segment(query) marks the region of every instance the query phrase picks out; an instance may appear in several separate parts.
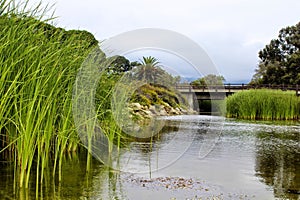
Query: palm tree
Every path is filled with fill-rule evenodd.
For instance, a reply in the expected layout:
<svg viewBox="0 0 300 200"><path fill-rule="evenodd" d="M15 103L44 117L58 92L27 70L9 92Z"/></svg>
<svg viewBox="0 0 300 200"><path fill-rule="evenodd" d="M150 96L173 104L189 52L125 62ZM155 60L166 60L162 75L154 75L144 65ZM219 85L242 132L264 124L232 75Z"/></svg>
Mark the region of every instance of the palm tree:
<svg viewBox="0 0 300 200"><path fill-rule="evenodd" d="M136 74L135 74L138 79L154 83L157 78L161 75L163 70L159 68L159 66L160 62L154 57L150 56L148 57L143 57L143 58L140 62L140 64L137 69Z"/></svg>
<svg viewBox="0 0 300 200"><path fill-rule="evenodd" d="M154 57L151 56L147 57L143 57L143 60L141 62L142 65L149 65L155 67L159 66L160 62Z"/></svg>

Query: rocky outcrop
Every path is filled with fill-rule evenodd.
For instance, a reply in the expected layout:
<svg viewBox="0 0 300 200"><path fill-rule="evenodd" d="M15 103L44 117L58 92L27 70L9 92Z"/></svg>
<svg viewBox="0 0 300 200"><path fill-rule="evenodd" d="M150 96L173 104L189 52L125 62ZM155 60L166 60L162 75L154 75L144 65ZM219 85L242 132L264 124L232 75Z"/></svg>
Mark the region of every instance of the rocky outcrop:
<svg viewBox="0 0 300 200"><path fill-rule="evenodd" d="M139 103L130 103L129 106L129 110L133 118L134 118L138 120L143 119L150 119L157 116L163 116L180 115L191 114L195 114L195 111L191 110L187 110L182 108L174 108L170 106L170 105L166 103L163 105L156 105L144 106Z"/></svg>

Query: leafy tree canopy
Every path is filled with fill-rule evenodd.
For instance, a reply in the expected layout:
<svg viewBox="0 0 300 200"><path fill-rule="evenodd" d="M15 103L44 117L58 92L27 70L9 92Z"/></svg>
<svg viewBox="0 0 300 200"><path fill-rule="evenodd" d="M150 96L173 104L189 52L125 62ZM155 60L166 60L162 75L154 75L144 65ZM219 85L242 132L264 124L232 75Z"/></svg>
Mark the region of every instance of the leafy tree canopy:
<svg viewBox="0 0 300 200"><path fill-rule="evenodd" d="M108 68L107 69L108 73L110 74L119 75L123 73L131 70L135 64L136 63L130 63L130 61L126 58L123 56L119 56L119 55L114 57L112 62Z"/></svg>
<svg viewBox="0 0 300 200"><path fill-rule="evenodd" d="M219 75L211 74L209 74L205 76L196 80L191 82L191 85L195 86L199 86L216 85L223 85L223 83L225 80L225 78L223 76Z"/></svg>
<svg viewBox="0 0 300 200"><path fill-rule="evenodd" d="M300 84L300 26L300 22L293 26L289 26L280 30L279 33L278 38L271 40L270 44L266 45L265 48L259 51L259 55L260 61L255 73L250 83L255 84Z"/></svg>

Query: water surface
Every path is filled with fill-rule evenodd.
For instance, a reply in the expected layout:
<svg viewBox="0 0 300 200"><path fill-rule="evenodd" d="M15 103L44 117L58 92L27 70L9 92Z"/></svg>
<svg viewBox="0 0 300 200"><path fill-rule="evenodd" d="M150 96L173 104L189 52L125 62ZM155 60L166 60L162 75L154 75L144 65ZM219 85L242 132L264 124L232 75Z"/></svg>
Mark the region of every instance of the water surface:
<svg viewBox="0 0 300 200"><path fill-rule="evenodd" d="M257 122L243 121L210 116L196 116L180 116L168 117L161 119L165 122L165 126L159 135L153 141L145 140L131 143L129 151L120 155L119 164L124 172L110 170L97 161L93 162L91 174L85 175L85 156L80 154L66 156L62 172L63 178L61 183L51 177L51 169L43 185L38 190L39 198L50 199L164 199L198 199L202 198L229 199L300 199L300 169L300 127L298 122ZM1 199L33 199L37 196L34 177L29 191L14 190L13 166L2 163L0 171L1 178L0 187L0 193Z"/></svg>

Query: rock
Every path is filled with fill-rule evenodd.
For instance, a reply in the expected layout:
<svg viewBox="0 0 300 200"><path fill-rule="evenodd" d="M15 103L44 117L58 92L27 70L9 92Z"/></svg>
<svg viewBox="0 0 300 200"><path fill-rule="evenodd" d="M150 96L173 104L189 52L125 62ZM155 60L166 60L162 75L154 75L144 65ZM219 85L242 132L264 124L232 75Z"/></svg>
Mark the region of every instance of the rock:
<svg viewBox="0 0 300 200"><path fill-rule="evenodd" d="M143 110L145 116L150 118L154 115L153 114L150 110Z"/></svg>
<svg viewBox="0 0 300 200"><path fill-rule="evenodd" d="M168 114L165 109L163 105L157 105L155 106L157 111L157 112L159 116L167 116Z"/></svg>
<svg viewBox="0 0 300 200"><path fill-rule="evenodd" d="M149 107L149 111L153 114L155 115L158 114L156 107L157 106L152 105Z"/></svg>
<svg viewBox="0 0 300 200"><path fill-rule="evenodd" d="M149 107L141 105L140 103L130 103L128 109L132 116L131 117L132 119L134 115L134 118L139 121L145 119L151 119L156 116L164 116L175 115L190 114L194 114L195 112L190 109L191 110L186 110L182 108L175 108L171 107L168 103L164 103L163 105L150 105Z"/></svg>
<svg viewBox="0 0 300 200"><path fill-rule="evenodd" d="M181 112L183 114L188 114L190 113L186 110L182 109Z"/></svg>
<svg viewBox="0 0 300 200"><path fill-rule="evenodd" d="M169 111L169 114L172 115L180 115L181 113L181 112L177 110L172 107L171 107Z"/></svg>
<svg viewBox="0 0 300 200"><path fill-rule="evenodd" d="M128 106L134 111L138 111L142 110L143 106L141 104L137 103L132 103Z"/></svg>

